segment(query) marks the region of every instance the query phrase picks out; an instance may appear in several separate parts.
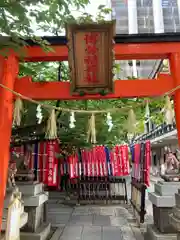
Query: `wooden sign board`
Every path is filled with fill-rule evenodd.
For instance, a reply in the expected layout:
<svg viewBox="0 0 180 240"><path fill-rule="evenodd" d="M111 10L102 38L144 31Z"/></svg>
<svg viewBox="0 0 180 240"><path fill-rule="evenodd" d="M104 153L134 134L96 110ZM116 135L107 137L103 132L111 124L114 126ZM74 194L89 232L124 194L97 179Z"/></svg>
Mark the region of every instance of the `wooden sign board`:
<svg viewBox="0 0 180 240"><path fill-rule="evenodd" d="M67 25L67 34L68 44L69 54L68 52L70 70L71 72L71 78L72 94L78 94L82 93L95 94L100 93L105 90L108 94L109 93L113 92L113 63L114 65L113 46L114 42L113 40L115 29L115 22L114 21L110 22L106 22L102 24L85 24L79 25L77 24Z"/></svg>

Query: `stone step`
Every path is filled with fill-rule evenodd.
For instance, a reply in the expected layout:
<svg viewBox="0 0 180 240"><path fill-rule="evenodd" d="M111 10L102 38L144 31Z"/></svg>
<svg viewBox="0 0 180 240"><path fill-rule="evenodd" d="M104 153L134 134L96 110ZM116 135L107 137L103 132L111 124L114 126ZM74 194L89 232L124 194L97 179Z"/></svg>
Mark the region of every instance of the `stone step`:
<svg viewBox="0 0 180 240"><path fill-rule="evenodd" d="M59 240L62 233L64 229L64 227L58 227L51 237L50 240Z"/></svg>
<svg viewBox="0 0 180 240"><path fill-rule="evenodd" d="M23 240L46 240L48 237L50 233L51 225L52 224L44 224L37 230L38 231L34 233L22 232L20 234L20 239Z"/></svg>
<svg viewBox="0 0 180 240"><path fill-rule="evenodd" d="M176 218L172 213L169 217L170 219L169 220L170 224L174 227L177 232L180 232L180 219Z"/></svg>
<svg viewBox="0 0 180 240"><path fill-rule="evenodd" d="M43 192L44 185L42 184L44 183L40 183L34 182L30 184L20 182L16 182L16 183L18 187L20 192L22 192L22 195L33 196L35 196Z"/></svg>
<svg viewBox="0 0 180 240"><path fill-rule="evenodd" d="M177 234L163 234L158 231L154 225L152 225L148 224L147 227L147 232L145 234L144 239L147 240L178 240L177 238Z"/></svg>
<svg viewBox="0 0 180 240"><path fill-rule="evenodd" d="M27 222L28 220L28 215L25 211L22 215L21 213L20 226L21 229ZM8 219L2 219L2 231L5 231L6 230L7 220Z"/></svg>

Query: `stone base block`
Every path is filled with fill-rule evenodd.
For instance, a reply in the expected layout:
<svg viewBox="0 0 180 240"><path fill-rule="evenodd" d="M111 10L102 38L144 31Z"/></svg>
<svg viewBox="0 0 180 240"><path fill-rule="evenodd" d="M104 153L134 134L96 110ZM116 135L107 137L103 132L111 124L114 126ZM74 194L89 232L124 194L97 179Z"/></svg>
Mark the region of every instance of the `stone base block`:
<svg viewBox="0 0 180 240"><path fill-rule="evenodd" d="M25 206L34 207L32 206L36 207L41 205L47 201L48 201L49 195L49 193L48 192L44 192L44 193L39 194L35 196L25 196L23 197L24 205Z"/></svg>
<svg viewBox="0 0 180 240"><path fill-rule="evenodd" d="M176 218L172 213L169 218L170 224L175 228L177 232L180 232L180 219Z"/></svg>
<svg viewBox="0 0 180 240"><path fill-rule="evenodd" d="M173 196L160 196L158 193L154 192L149 192L148 195L149 195L149 199L152 203L154 205L158 207L174 207L175 205L175 198L174 194Z"/></svg>
<svg viewBox="0 0 180 240"><path fill-rule="evenodd" d="M175 183L167 182L159 182L154 185L155 191L156 192L160 195L163 196L174 196L175 193L178 193L178 189L180 188L180 182L173 182Z"/></svg>
<svg viewBox="0 0 180 240"><path fill-rule="evenodd" d="M26 224L28 220L28 215L25 211L22 215L21 213L20 229L21 228L25 225L26 225ZM8 219L2 219L2 231L5 231L6 230L7 220Z"/></svg>
<svg viewBox="0 0 180 240"><path fill-rule="evenodd" d="M43 184L41 183L34 182L30 184L20 182L16 182L16 183L18 187L20 192L22 192L23 197L24 195L31 196L35 196L43 192Z"/></svg>
<svg viewBox="0 0 180 240"><path fill-rule="evenodd" d="M173 214L176 218L180 219L180 208L174 207L173 210Z"/></svg>
<svg viewBox="0 0 180 240"><path fill-rule="evenodd" d="M180 208L180 194L179 193L177 194L176 192L175 197L176 206L179 208Z"/></svg>
<svg viewBox="0 0 180 240"><path fill-rule="evenodd" d="M48 237L50 233L50 231L51 225L49 224L44 224L43 226L38 229L36 233L21 232L20 235L20 239L23 240L46 240Z"/></svg>
<svg viewBox="0 0 180 240"><path fill-rule="evenodd" d="M163 234L158 231L155 227L154 225L147 225L147 232L145 234L144 239L147 240L177 240L177 234Z"/></svg>
<svg viewBox="0 0 180 240"><path fill-rule="evenodd" d="M45 217L44 212L44 204L41 205L37 207L25 207L25 210L28 214L28 221L26 225L25 227L24 225L23 231L28 232L36 232L39 227L43 224L44 221L45 223L44 215Z"/></svg>
<svg viewBox="0 0 180 240"><path fill-rule="evenodd" d="M176 233L176 231L173 226L171 226L169 219L169 215L172 214L173 210L173 208L158 207L154 205L153 206L153 214L154 224L158 230L162 233Z"/></svg>

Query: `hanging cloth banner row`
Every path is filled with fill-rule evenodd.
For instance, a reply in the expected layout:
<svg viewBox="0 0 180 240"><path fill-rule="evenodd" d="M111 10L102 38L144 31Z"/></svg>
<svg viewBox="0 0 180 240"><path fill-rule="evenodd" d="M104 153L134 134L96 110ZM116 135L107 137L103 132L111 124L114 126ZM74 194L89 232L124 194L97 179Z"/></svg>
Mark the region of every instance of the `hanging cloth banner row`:
<svg viewBox="0 0 180 240"><path fill-rule="evenodd" d="M25 166L27 166L29 170L34 171L35 179L49 186L57 186L61 176L65 174L69 175L71 179L77 178L81 175L82 176L96 176L100 177L107 176L122 176L129 175L129 166L128 149L128 145L116 145L110 152L107 147L103 146L97 146L89 150L81 150L80 154L77 153L68 157L65 161L57 159L57 155L60 151L59 146L57 141L44 141L29 145L25 145L11 148L11 152L15 153L19 161L24 161ZM58 175L58 165L60 165L60 172Z"/></svg>
<svg viewBox="0 0 180 240"><path fill-rule="evenodd" d="M81 161L79 161L79 160L78 154L73 155L68 157L68 161L70 168L70 178L78 178L79 176L94 177L115 176L113 177L120 176L118 177L129 175L130 171L129 170L129 168L128 145L118 145L111 150L113 151L109 151L108 147L102 146L97 146L89 150L81 150Z"/></svg>
<svg viewBox="0 0 180 240"><path fill-rule="evenodd" d="M49 186L57 186L59 182L62 175L68 174L72 180L81 176L92 177L105 177L103 176L121 177L126 176L130 174L129 163L129 149L128 145L117 145L110 151L107 147L103 146L96 146L91 149L83 149L75 154L63 159L58 159L57 155L60 151L58 143L55 139L54 141L50 141L38 142L34 144L11 148L11 152L13 152L17 155L23 160L25 165L28 166L29 170L34 171L35 179ZM143 182L148 186L150 182L150 166L151 150L150 143L148 140L146 143L136 144L130 147L132 158L133 165L132 166L132 177L137 180Z"/></svg>

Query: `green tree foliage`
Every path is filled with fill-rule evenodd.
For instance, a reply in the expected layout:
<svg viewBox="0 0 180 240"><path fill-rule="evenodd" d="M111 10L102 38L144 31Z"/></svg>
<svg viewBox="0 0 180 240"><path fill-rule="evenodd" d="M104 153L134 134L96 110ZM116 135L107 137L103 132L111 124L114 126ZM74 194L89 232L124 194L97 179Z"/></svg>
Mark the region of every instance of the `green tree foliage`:
<svg viewBox="0 0 180 240"><path fill-rule="evenodd" d="M34 29L37 23L39 29L50 32L57 35L61 32L66 21L74 19L72 12L79 9L85 7L89 2L89 0L34 0L0 0L0 35L5 36L9 36L11 37L10 41L2 42L0 44L1 49L5 47L9 47L13 48L17 51L19 51L19 46L25 43L24 42L23 39L30 38L34 41L41 43L45 47L48 43L37 37L35 35Z"/></svg>

